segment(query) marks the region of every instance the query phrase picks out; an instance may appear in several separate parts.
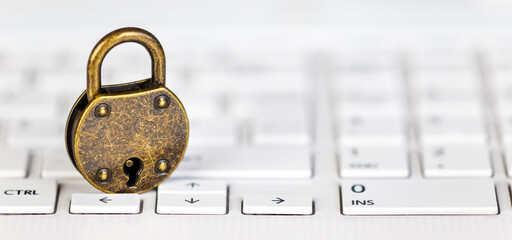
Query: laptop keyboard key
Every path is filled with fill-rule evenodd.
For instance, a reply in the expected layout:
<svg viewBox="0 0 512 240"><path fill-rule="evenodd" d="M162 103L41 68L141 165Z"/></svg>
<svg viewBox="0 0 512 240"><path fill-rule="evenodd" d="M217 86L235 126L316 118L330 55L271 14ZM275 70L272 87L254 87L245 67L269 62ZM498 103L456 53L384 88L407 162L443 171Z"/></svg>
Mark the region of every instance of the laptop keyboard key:
<svg viewBox="0 0 512 240"><path fill-rule="evenodd" d="M310 139L304 119L299 118L297 119L292 119L268 117L257 117L254 122L252 142L256 145L266 146L285 145L308 146L310 142Z"/></svg>
<svg viewBox="0 0 512 240"><path fill-rule="evenodd" d="M159 193L157 203L157 213L162 214L227 214L227 198L225 194L179 194Z"/></svg>
<svg viewBox="0 0 512 240"><path fill-rule="evenodd" d="M482 145L474 145L470 144L462 145L441 145L425 146L423 149L423 168L425 177L490 177L492 173L490 158L490 154L486 146Z"/></svg>
<svg viewBox="0 0 512 240"><path fill-rule="evenodd" d="M344 147L341 149L340 162L340 176L344 178L359 177L363 178L396 177L406 178L409 174L407 147L398 145L396 146L358 146L356 145L351 147Z"/></svg>
<svg viewBox="0 0 512 240"><path fill-rule="evenodd" d="M0 148L0 178L23 178L26 176L29 159L29 152L25 150L19 149L6 149Z"/></svg>
<svg viewBox="0 0 512 240"><path fill-rule="evenodd" d="M42 162L42 167L41 176L44 178L81 178L82 176L79 171L75 168L69 158L68 154L63 150L61 151L48 151L42 152L35 156L39 160Z"/></svg>
<svg viewBox="0 0 512 240"><path fill-rule="evenodd" d="M12 179L2 179L0 182L0 214L49 214L55 212L55 208L57 196L57 184L54 180Z"/></svg>
<svg viewBox="0 0 512 240"><path fill-rule="evenodd" d="M227 183L222 181L202 180L195 179L187 180L176 180L171 178L158 186L158 193L188 194L192 193L197 194L222 194L227 195Z"/></svg>
<svg viewBox="0 0 512 240"><path fill-rule="evenodd" d="M93 214L135 214L141 212L140 208L141 204L140 195L136 194L105 194L83 193L77 193L72 195L72 198L70 206L70 213Z"/></svg>
<svg viewBox="0 0 512 240"><path fill-rule="evenodd" d="M245 195L243 198L243 206L242 210L244 214L268 214L291 215L309 215L313 214L313 200L311 196L305 195Z"/></svg>
<svg viewBox="0 0 512 240"><path fill-rule="evenodd" d="M312 155L309 149L301 147L211 147L194 148L190 147L187 152L178 169L173 173L173 177L180 178L241 178L245 179L249 178L283 179L310 178L312 174L311 157Z"/></svg>
<svg viewBox="0 0 512 240"><path fill-rule="evenodd" d="M498 214L498 209L494 184L492 180L484 179L437 180L425 180L409 179L407 180L352 180L342 181L341 187L342 213L346 215L436 215Z"/></svg>

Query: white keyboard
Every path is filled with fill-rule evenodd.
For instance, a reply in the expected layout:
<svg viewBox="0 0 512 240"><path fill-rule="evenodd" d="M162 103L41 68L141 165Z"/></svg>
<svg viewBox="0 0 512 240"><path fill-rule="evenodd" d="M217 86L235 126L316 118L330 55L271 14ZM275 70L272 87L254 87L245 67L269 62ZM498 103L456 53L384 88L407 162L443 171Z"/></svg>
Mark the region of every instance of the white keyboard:
<svg viewBox="0 0 512 240"><path fill-rule="evenodd" d="M238 66L245 59L260 59L258 53L242 53L225 56L233 65L207 68L195 62L176 68L169 67L168 85L183 101L191 122L190 141L185 158L170 179L154 190L141 194L104 194L90 186L74 168L64 148L63 133L66 116L75 99L83 90L85 80L79 69L51 69L36 65L2 65L2 101L0 105L2 124L2 142L0 180L0 227L14 225L13 221L40 221L52 219L67 219L75 224L84 224L97 219L122 219L129 216L139 225L146 221L191 221L198 217L212 221L253 221L259 217L272 222L287 216L304 223L319 218L332 221L365 221L363 216L387 216L385 220L410 219L406 216L468 217L476 221L504 218L511 212L507 172L512 172L509 155L511 133L508 119L512 114L506 107L512 104L504 90L512 84L506 77L509 70L500 68L486 58L491 74L482 78L482 62L461 67L455 62L439 66L430 66L413 55L406 61L400 53L387 54L385 62L375 62L369 57L365 63L335 61L338 54L315 60L323 64L317 74L307 73L315 69L307 63L314 60L304 54L297 65L261 62ZM137 77L140 62L124 63L123 58L137 59L137 54L127 51L126 56L113 54L104 73L112 72L111 82L120 82ZM217 63L217 55L204 55L209 64ZM27 76L32 66L39 70ZM20 75L14 84L9 77ZM453 54L456 59L472 61ZM52 61L60 62L58 54ZM4 58L16 57L5 54ZM40 88L49 84L54 87Z"/></svg>
<svg viewBox="0 0 512 240"><path fill-rule="evenodd" d="M52 5L36 4L37 11L13 0L0 3L0 159L0 239L157 239L510 239L512 235L512 44L499 34L484 36L485 27L473 31L440 31L439 36L425 36L421 30L382 28L359 29L315 26L254 28L158 24L153 20L193 12L186 8L158 9L147 21L133 22L128 3L118 16L122 23L142 27L154 33L162 43L167 57L167 87L182 100L190 121L190 136L186 155L175 172L156 189L140 194L105 194L88 184L69 160L64 141L65 122L73 104L86 87L86 63L90 50L101 37L118 26L119 22L93 25L99 18L81 18L80 11L93 12L113 21L109 9L119 10L119 4L105 3L105 11L84 2L83 10L67 12L72 7L57 0ZM143 48L127 44L115 48L106 58L102 71L103 85L141 80L150 76L150 60ZM43 14L41 26L48 24L55 27L27 27L22 16ZM47 13L58 10L71 19L71 23ZM245 19L232 10L225 19ZM262 5L250 5L255 12L268 10ZM199 11L205 21L213 17L206 11Z"/></svg>

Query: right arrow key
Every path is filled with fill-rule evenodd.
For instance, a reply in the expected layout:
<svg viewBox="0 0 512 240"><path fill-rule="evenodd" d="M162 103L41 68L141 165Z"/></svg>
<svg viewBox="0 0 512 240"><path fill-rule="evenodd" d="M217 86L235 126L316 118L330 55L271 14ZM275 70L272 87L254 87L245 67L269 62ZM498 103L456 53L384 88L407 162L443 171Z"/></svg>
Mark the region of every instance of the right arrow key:
<svg viewBox="0 0 512 240"><path fill-rule="evenodd" d="M313 200L311 196L307 195L245 195L243 199L243 206L242 210L243 214L256 214L279 215L309 215L313 214Z"/></svg>

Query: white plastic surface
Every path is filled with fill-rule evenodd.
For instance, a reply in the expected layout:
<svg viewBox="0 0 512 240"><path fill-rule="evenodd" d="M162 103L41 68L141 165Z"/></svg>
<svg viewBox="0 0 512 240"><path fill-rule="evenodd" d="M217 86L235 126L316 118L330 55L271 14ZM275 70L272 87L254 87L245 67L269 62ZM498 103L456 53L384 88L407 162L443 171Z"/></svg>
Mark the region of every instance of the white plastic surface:
<svg viewBox="0 0 512 240"><path fill-rule="evenodd" d="M255 145L264 146L276 146L282 145L303 146L307 147L311 142L306 123L304 117L300 118L285 119L281 118L275 118L272 116L260 116L255 119L253 123L252 134L252 141Z"/></svg>
<svg viewBox="0 0 512 240"><path fill-rule="evenodd" d="M0 178L23 178L26 176L29 159L29 153L27 150L19 149L0 149L0 166L2 166L0 169Z"/></svg>
<svg viewBox="0 0 512 240"><path fill-rule="evenodd" d="M407 126L403 118L393 116L391 117L385 117L353 116L351 117L343 117L339 123L340 124L339 131L339 141L344 144L362 144L377 145L402 144L406 144L406 132Z"/></svg>
<svg viewBox="0 0 512 240"><path fill-rule="evenodd" d="M0 214L49 214L54 212L57 198L57 183L53 180L16 179L0 179Z"/></svg>
<svg viewBox="0 0 512 240"><path fill-rule="evenodd" d="M208 180L193 179L187 180L176 180L172 178L158 186L158 191L159 193L188 194L221 194L226 195L228 186L226 182L222 181Z"/></svg>
<svg viewBox="0 0 512 240"><path fill-rule="evenodd" d="M453 215L462 214L498 214L498 209L493 181L485 179L479 180L459 179L461 180L414 180L364 180L342 181L341 186L342 208L343 214L348 215L398 215L425 214L430 215L449 214Z"/></svg>
<svg viewBox="0 0 512 240"><path fill-rule="evenodd" d="M70 213L85 214L124 214L134 214L140 212L140 196L137 194L96 194L88 193L90 194L76 193L78 194L73 194L70 205Z"/></svg>
<svg viewBox="0 0 512 240"><path fill-rule="evenodd" d="M157 203L156 212L160 214L227 214L227 196L224 194L181 194L159 193Z"/></svg>
<svg viewBox="0 0 512 240"><path fill-rule="evenodd" d="M435 145L423 147L423 169L425 177L490 177L492 174L491 164L489 150L485 145L464 144L458 145L449 144L445 145Z"/></svg>
<svg viewBox="0 0 512 240"><path fill-rule="evenodd" d="M215 147L189 148L178 169L173 173L173 177L180 178L245 178L252 179L257 178L296 179L308 179L311 175L311 153L309 149L304 147L255 147L251 148L241 147Z"/></svg>
<svg viewBox="0 0 512 240"><path fill-rule="evenodd" d="M408 152L406 146L367 146L349 145L340 149L341 152L339 161L340 169L340 176L343 178L403 178L409 176L409 169Z"/></svg>
<svg viewBox="0 0 512 240"><path fill-rule="evenodd" d="M488 139L486 132L484 120L480 116L476 117L454 117L433 115L433 116L424 117L419 120L419 129L421 133L421 141L425 144L454 143L462 143L485 144Z"/></svg>
<svg viewBox="0 0 512 240"><path fill-rule="evenodd" d="M243 199L243 214L270 214L293 215L308 215L313 213L313 200L311 196L303 195L245 195Z"/></svg>
<svg viewBox="0 0 512 240"><path fill-rule="evenodd" d="M82 176L70 160L67 152L63 149L58 149L60 150L46 151L35 154L35 158L42 162L42 166L41 177L44 178L82 178Z"/></svg>
<svg viewBox="0 0 512 240"><path fill-rule="evenodd" d="M237 144L239 136L237 128L236 122L231 119L225 118L204 118L200 120L191 120L189 124L190 124L189 142L190 146L233 146Z"/></svg>

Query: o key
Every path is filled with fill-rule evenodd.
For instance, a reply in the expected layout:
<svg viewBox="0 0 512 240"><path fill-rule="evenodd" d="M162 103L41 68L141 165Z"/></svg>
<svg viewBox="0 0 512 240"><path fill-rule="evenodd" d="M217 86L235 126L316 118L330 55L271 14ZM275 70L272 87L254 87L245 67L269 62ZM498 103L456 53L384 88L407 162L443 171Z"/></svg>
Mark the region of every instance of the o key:
<svg viewBox="0 0 512 240"><path fill-rule="evenodd" d="M351 188L352 192L357 193L361 193L365 191L365 186L361 184L353 184Z"/></svg>

